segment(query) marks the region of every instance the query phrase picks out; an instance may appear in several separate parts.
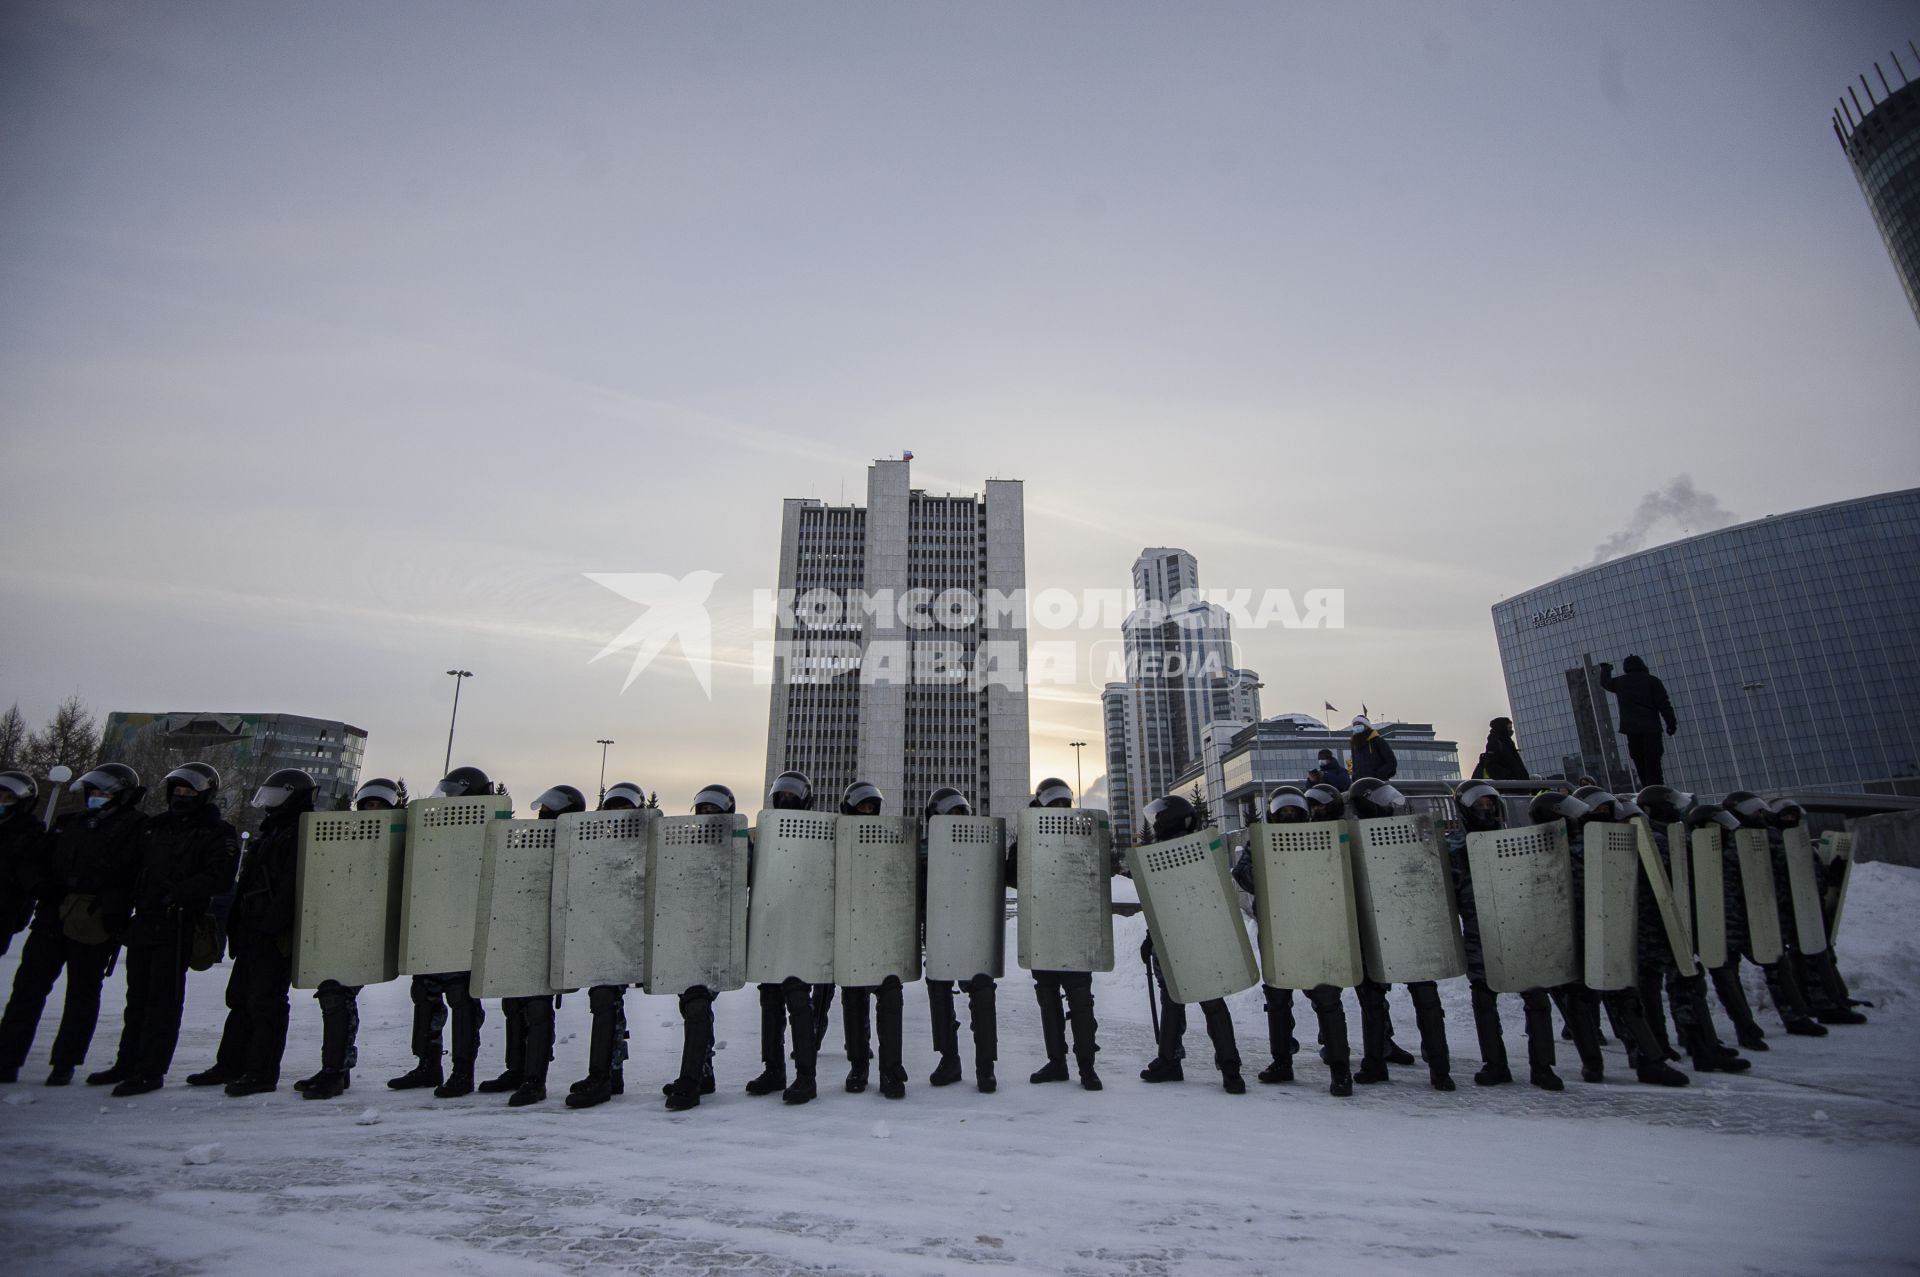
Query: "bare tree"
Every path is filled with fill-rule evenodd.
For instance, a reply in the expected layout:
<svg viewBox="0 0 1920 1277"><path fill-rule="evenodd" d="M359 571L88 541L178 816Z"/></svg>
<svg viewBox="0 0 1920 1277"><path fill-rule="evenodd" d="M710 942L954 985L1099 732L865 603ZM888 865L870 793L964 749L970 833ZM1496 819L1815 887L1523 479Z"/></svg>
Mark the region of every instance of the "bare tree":
<svg viewBox="0 0 1920 1277"><path fill-rule="evenodd" d="M47 770L56 765L68 766L78 775L97 764L102 743L101 734L93 715L76 694L62 701L44 727L29 737L22 757L28 768L37 776L44 776Z"/></svg>
<svg viewBox="0 0 1920 1277"><path fill-rule="evenodd" d="M31 734L17 701L0 718L0 770L13 770L21 768L27 762L26 754Z"/></svg>

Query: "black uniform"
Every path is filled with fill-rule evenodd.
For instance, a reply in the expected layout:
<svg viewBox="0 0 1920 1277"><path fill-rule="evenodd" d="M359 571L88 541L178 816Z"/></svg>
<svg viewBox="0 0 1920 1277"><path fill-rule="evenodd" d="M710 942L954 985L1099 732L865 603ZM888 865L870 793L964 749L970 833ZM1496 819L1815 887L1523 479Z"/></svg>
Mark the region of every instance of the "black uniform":
<svg viewBox="0 0 1920 1277"><path fill-rule="evenodd" d="M147 820L137 842L139 874L132 920L127 935L127 1004L115 1070L126 1075L120 1087L134 1093L160 1086L172 1062L184 1007L185 979L198 928L214 897L232 888L238 861L238 836L210 801L203 801L184 812L169 810Z"/></svg>
<svg viewBox="0 0 1920 1277"><path fill-rule="evenodd" d="M1629 1061L1642 1083L1680 1087L1689 1083L1687 1075L1670 1067L1643 1013L1638 987L1601 991L1582 983L1565 987L1568 1000L1565 1009L1581 1063L1583 1080L1593 1084L1604 1080L1604 1059L1601 1049L1600 1018L1602 1006L1607 1009L1626 1048ZM1576 942L1584 935L1584 823L1570 820L1569 825Z"/></svg>
<svg viewBox="0 0 1920 1277"><path fill-rule="evenodd" d="M1742 1072L1751 1065L1719 1041L1706 999L1707 976L1700 968L1690 977L1681 975L1650 881L1643 868L1638 879L1638 986L1640 1006L1649 1027L1665 1058L1676 1058L1667 1034L1661 999L1663 986L1672 1011L1675 1035L1696 1072ZM1660 822L1650 822L1649 829L1657 854L1672 881L1672 850ZM1679 854L1687 854L1684 844Z"/></svg>
<svg viewBox="0 0 1920 1277"><path fill-rule="evenodd" d="M310 791L302 801L292 799L267 813L258 836L251 840L236 884L228 928L229 947L234 959L226 990L227 1015L212 1077L198 1075L208 1081L249 1082L253 1089L272 1089L277 1083L288 1031L300 814L311 807Z"/></svg>
<svg viewBox="0 0 1920 1277"><path fill-rule="evenodd" d="M1644 661L1638 655L1628 655L1623 664L1624 674L1614 676L1610 662L1601 664L1603 688L1614 693L1618 708L1618 730L1627 737L1629 752L1642 787L1663 784L1663 725L1667 736L1673 735L1678 728L1675 713L1664 684L1649 672Z"/></svg>
<svg viewBox="0 0 1920 1277"><path fill-rule="evenodd" d="M1723 899L1726 921L1727 962L1711 972L1714 987L1734 1024L1740 1043L1754 1050L1764 1037L1753 1015L1740 980L1739 969L1742 959L1761 967L1771 998L1788 1034L1796 1036L1825 1036L1828 1030L1814 1019L1784 954L1772 963L1760 964L1755 955L1736 841L1733 832L1722 832Z"/></svg>
<svg viewBox="0 0 1920 1277"><path fill-rule="evenodd" d="M1484 1066L1473 1079L1479 1085L1494 1085L1512 1079L1496 995L1486 981L1483 946L1468 855L1466 832L1453 830L1446 837L1466 953L1473 1015ZM1556 1050L1550 998L1545 988L1532 988L1521 992L1528 1047L1530 1081L1543 1089L1558 1090L1563 1086L1555 1070Z"/></svg>
<svg viewBox="0 0 1920 1277"><path fill-rule="evenodd" d="M1332 985L1319 985L1305 991L1316 1016L1324 1058L1332 1073L1332 1094L1350 1096L1352 1083L1347 1019L1340 989ZM1296 1047L1293 997L1295 990L1263 985L1272 1064L1257 1076L1262 1083L1276 1084L1293 1080L1292 1055ZM1232 877L1251 896L1257 896L1250 849L1244 850L1232 869Z"/></svg>
<svg viewBox="0 0 1920 1277"><path fill-rule="evenodd" d="M65 1003L50 1057L56 1075L83 1064L96 1027L103 981L112 964L131 913L138 862L138 839L146 818L139 810L139 792L105 812L70 812L46 835L24 802L0 830L0 856L4 856L16 907L30 909L32 919L4 1016L0 1016L0 1076L10 1081L27 1058L48 994L64 970L66 979Z"/></svg>
<svg viewBox="0 0 1920 1277"><path fill-rule="evenodd" d="M1099 1090L1104 1088L1096 1068L1098 1023L1095 1017L1092 972L1034 969L1032 973L1048 1063L1029 1077L1033 1084L1067 1080L1068 1028L1071 1024L1073 1051L1083 1089ZM1009 846L1006 875L1007 886L1018 888L1018 844Z"/></svg>

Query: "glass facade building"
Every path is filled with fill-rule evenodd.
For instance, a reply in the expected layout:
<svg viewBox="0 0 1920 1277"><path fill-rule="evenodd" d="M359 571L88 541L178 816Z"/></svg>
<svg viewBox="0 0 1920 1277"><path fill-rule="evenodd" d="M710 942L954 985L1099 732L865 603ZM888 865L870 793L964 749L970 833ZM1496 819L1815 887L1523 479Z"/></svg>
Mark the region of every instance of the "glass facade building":
<svg viewBox="0 0 1920 1277"><path fill-rule="evenodd" d="M223 801L240 820L251 821L254 815L246 805L265 776L281 768L301 768L314 777L317 788L316 806L323 810L347 807L358 785L367 738L366 730L340 721L288 714L200 712L111 712L103 730L102 759L132 764L157 797L159 779L170 769L190 760L208 761L222 773Z"/></svg>
<svg viewBox="0 0 1920 1277"><path fill-rule="evenodd" d="M1499 603L1491 611L1521 753L1537 776L1588 776L1613 788L1636 785L1612 696L1601 688L1598 666L1637 653L1663 682L1675 707L1679 732L1665 741L1666 782L1711 795L1742 787L1762 792L1817 790L1920 795L1920 489L1909 489L1773 516L1665 545L1579 571Z"/></svg>
<svg viewBox="0 0 1920 1277"><path fill-rule="evenodd" d="M1916 319L1920 321L1920 84L1907 81L1905 68L1896 55L1892 59L1902 83L1897 89L1876 63L1874 69L1884 95L1877 97L1864 74L1859 78L1867 100L1866 110L1850 86L1833 115L1833 126L1889 252Z"/></svg>

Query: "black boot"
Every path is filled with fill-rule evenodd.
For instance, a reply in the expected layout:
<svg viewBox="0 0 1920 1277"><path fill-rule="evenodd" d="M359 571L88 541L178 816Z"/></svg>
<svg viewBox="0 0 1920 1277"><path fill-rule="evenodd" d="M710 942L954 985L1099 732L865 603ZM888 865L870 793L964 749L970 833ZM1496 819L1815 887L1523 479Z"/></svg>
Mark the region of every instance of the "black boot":
<svg viewBox="0 0 1920 1277"><path fill-rule="evenodd" d="M432 1094L437 1098L456 1098L471 1094L475 1089L474 1075L472 1065L457 1063L442 1085L436 1086Z"/></svg>
<svg viewBox="0 0 1920 1277"><path fill-rule="evenodd" d="M520 1071L505 1071L493 1078L479 1083L475 1089L481 1094L510 1093L519 1089L525 1082L525 1077Z"/></svg>
<svg viewBox="0 0 1920 1277"><path fill-rule="evenodd" d="M1041 1068L1030 1075L1030 1083L1037 1084L1053 1082L1063 1082L1069 1080L1070 1075L1065 1058L1051 1060Z"/></svg>
<svg viewBox="0 0 1920 1277"><path fill-rule="evenodd" d="M928 1079L930 1086L943 1087L962 1080L962 1065L956 1053L941 1056L939 1063Z"/></svg>
<svg viewBox="0 0 1920 1277"><path fill-rule="evenodd" d="M577 1109L593 1107L608 1102L613 1094L611 1073L590 1073L586 1079L573 1084L564 1102L566 1107Z"/></svg>
<svg viewBox="0 0 1920 1277"><path fill-rule="evenodd" d="M745 1085L745 1091L748 1095L757 1096L769 1095L783 1091L787 1085L787 1076L784 1067L776 1069L769 1067Z"/></svg>
<svg viewBox="0 0 1920 1277"><path fill-rule="evenodd" d="M1336 1097L1352 1097L1355 1078L1349 1066L1345 1064L1330 1065L1331 1078L1329 1088L1329 1094Z"/></svg>
<svg viewBox="0 0 1920 1277"><path fill-rule="evenodd" d="M76 1072L73 1065L55 1065L51 1069L44 1085L51 1087L64 1087L70 1085Z"/></svg>
<svg viewBox="0 0 1920 1277"><path fill-rule="evenodd" d="M1484 1065L1474 1075L1474 1084L1485 1087L1509 1083L1513 1080L1497 1006L1497 996L1483 980L1474 980L1470 982L1471 1003L1477 1039Z"/></svg>
<svg viewBox="0 0 1920 1277"><path fill-rule="evenodd" d="M420 1061L415 1068L404 1074L388 1080L386 1084L389 1089L400 1090L438 1088L445 1080L440 1060L436 1059L431 1061Z"/></svg>
<svg viewBox="0 0 1920 1277"><path fill-rule="evenodd" d="M797 1105L809 1102L816 1098L817 1092L815 1077L811 1069L806 1069L799 1072L792 1084L785 1089L782 1097L784 1104Z"/></svg>
<svg viewBox="0 0 1920 1277"><path fill-rule="evenodd" d="M240 1073L217 1064L205 1070L188 1075L185 1080L189 1086L198 1087L224 1086L239 1079Z"/></svg>
<svg viewBox="0 0 1920 1277"><path fill-rule="evenodd" d="M251 1075L243 1075L225 1084L224 1089L225 1096L237 1098L277 1091L277 1080Z"/></svg>
<svg viewBox="0 0 1920 1277"><path fill-rule="evenodd" d="M116 1085L128 1079L131 1075L131 1070L126 1066L117 1063L107 1069L89 1074L85 1079L85 1084L91 1086Z"/></svg>
<svg viewBox="0 0 1920 1277"><path fill-rule="evenodd" d="M1184 1080L1183 1067L1179 1060L1157 1055L1139 1074L1142 1081L1150 1083L1160 1083Z"/></svg>
<svg viewBox="0 0 1920 1277"><path fill-rule="evenodd" d="M1036 980L1035 987L1047 1064L1030 1076L1030 1081L1035 1084L1068 1080L1066 1022L1059 986L1047 981Z"/></svg>
<svg viewBox="0 0 1920 1277"><path fill-rule="evenodd" d="M783 1091L787 1084L785 1041L787 1010L780 986L763 983L759 988L763 1071L745 1085L747 1095L759 1096Z"/></svg>
<svg viewBox="0 0 1920 1277"><path fill-rule="evenodd" d="M300 1091L303 1098L311 1100L323 1100L337 1097L345 1093L351 1086L351 1074L345 1070L324 1070L307 1081L307 1085Z"/></svg>
<svg viewBox="0 0 1920 1277"><path fill-rule="evenodd" d="M509 1098L508 1105L512 1107L522 1107L542 1102L547 1098L547 1090L544 1079L529 1079L517 1088Z"/></svg>

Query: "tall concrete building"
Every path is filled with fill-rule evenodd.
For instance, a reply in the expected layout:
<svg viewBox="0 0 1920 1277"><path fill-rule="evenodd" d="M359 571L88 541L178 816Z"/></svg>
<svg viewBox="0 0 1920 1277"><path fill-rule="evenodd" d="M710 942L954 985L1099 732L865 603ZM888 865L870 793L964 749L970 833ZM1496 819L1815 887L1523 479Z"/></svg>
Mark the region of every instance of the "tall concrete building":
<svg viewBox="0 0 1920 1277"><path fill-rule="evenodd" d="M1890 55L1902 84L1896 89L1876 62L1873 67L1883 95L1877 97L1865 74L1859 76L1866 106L1850 85L1833 114L1833 126L1889 252L1916 319L1920 321L1920 82L1911 82L1896 53ZM1920 51L1909 41L1910 54L1920 65Z"/></svg>
<svg viewBox="0 0 1920 1277"><path fill-rule="evenodd" d="M793 768L811 777L819 804L831 803L856 778L878 785L897 814L917 813L931 790L949 784L971 797L978 813L1011 816L1030 796L1026 667L1023 487L1019 480L987 480L984 494L934 495L912 487L909 460L879 460L869 468L866 505L833 506L814 499L787 499L783 509L775 654L766 762L766 782Z"/></svg>
<svg viewBox="0 0 1920 1277"><path fill-rule="evenodd" d="M1116 841L1129 846L1139 829L1139 810L1159 796L1172 792L1178 775L1200 757L1209 726L1219 722L1246 724L1259 721L1259 678L1253 671L1236 668L1230 621L1225 609L1202 598L1195 557L1180 548L1156 547L1143 550L1132 566L1133 605L1122 626L1127 680L1103 692L1109 761L1124 755L1127 810L1112 806ZM1117 744L1112 700L1122 701ZM1121 792L1110 778L1110 793Z"/></svg>
<svg viewBox="0 0 1920 1277"><path fill-rule="evenodd" d="M1117 830L1129 830L1135 827L1135 804L1129 780L1127 749L1127 721L1129 686L1126 682L1110 682L1103 685L1102 700L1108 803L1112 826Z"/></svg>

